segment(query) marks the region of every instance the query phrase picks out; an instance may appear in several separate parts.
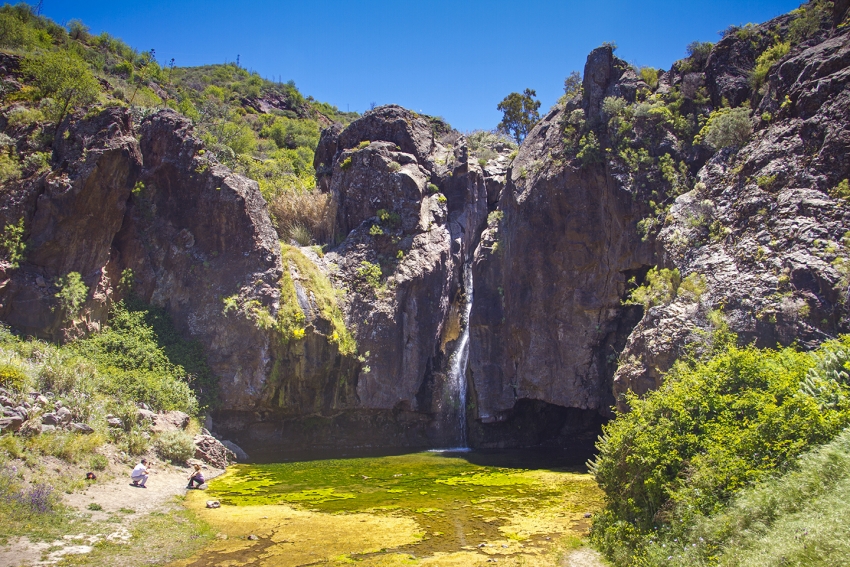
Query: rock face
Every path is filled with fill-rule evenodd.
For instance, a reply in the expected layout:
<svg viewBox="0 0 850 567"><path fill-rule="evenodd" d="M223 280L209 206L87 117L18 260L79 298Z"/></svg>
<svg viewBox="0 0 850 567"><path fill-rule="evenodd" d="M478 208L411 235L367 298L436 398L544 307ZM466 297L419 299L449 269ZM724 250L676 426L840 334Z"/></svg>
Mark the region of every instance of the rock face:
<svg viewBox="0 0 850 567"><path fill-rule="evenodd" d="M498 159L489 173L471 161L464 143L441 122L429 120L394 105L377 108L343 130L336 128L325 129L315 156L320 186L332 194L337 204L337 232L344 240L320 258L308 250L302 250L345 295L341 308L358 344L357 356L340 354L327 339L326 322L312 305L308 291L297 291L301 310L307 323L304 339L276 352L277 365L257 412L221 411L217 427L249 446L259 440L280 445L407 445L430 446L457 443L456 430L445 425L449 414L457 411L446 406L446 375L448 360L459 334L458 313L464 292L460 276L488 214L487 181L499 173ZM302 275L295 264L288 264L298 290Z"/></svg>
<svg viewBox="0 0 850 567"><path fill-rule="evenodd" d="M589 54L581 93L572 93L537 124L516 154L499 143L487 150L438 121L395 106L377 107L345 128L333 124L323 132L315 156L318 188L333 196L336 240L323 252L278 242L256 184L209 160L186 119L170 111L157 112L135 125L126 111L112 108L91 118L66 120L57 137L52 171L3 188L0 194L0 219L6 226L24 222L27 256L20 266L0 263L0 318L23 332L61 341L97 330L104 322L110 302L125 295L130 273L135 294L168 310L180 330L203 343L221 386L221 405L212 419L214 429L257 455L288 449L371 446L445 446L463 443L461 422L467 425L469 445L481 447L591 444L614 405L626 410L625 393L653 390L685 348L700 348L716 329L730 328L742 344L812 346L848 329L850 154L850 27L846 25L848 3L842 0L801 32L800 12L730 32L710 50L701 50L661 74L639 73L604 46ZM645 306L623 303L654 267L678 270L690 288ZM749 104L739 138L711 146L701 129L707 118ZM78 271L89 291L80 313L63 313L56 297L62 277ZM753 71L767 49L787 39L789 48L760 79ZM469 331L468 369L457 381L449 372L466 327ZM9 410L0 427L25 430L53 426ZM285 108L286 100L258 99L246 102L258 108ZM14 68L15 59L3 56L0 68ZM30 133L21 131L14 137L26 145ZM463 312L472 298L468 327ZM219 460L232 458L215 446Z"/></svg>
<svg viewBox="0 0 850 567"><path fill-rule="evenodd" d="M25 222L26 260L17 268L5 262L0 268L6 273L0 285L0 318L25 333L60 341L99 329L107 317L109 303L128 291L121 286L122 275L132 274L133 291L147 301L167 308L180 329L203 343L221 381L222 395L237 405L252 403L269 372L268 335L247 322L226 317L221 298L236 294L275 310L279 299L277 284L281 272L279 247L257 184L203 158L202 143L191 136L191 123L172 111L162 111L146 119L138 130L142 142L135 140L136 130L127 111L110 108L89 119L64 122L56 139L53 160L55 168L42 176L8 187L0 196L0 216L5 225ZM62 276L77 271L89 290L79 313L63 312L56 298Z"/></svg>

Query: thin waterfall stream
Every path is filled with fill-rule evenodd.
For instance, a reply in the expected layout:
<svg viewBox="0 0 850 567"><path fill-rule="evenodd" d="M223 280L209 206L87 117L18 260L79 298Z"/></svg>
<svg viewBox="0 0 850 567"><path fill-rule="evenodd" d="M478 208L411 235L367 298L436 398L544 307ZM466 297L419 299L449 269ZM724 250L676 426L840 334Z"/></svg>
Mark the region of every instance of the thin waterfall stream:
<svg viewBox="0 0 850 567"><path fill-rule="evenodd" d="M458 434L458 449L468 450L466 414L467 388L466 374L469 350L469 320L473 302L473 279L471 262L467 261L463 267L464 296L461 314L461 334L454 352L450 358L450 365L447 383L450 403L449 407L454 408L454 419Z"/></svg>

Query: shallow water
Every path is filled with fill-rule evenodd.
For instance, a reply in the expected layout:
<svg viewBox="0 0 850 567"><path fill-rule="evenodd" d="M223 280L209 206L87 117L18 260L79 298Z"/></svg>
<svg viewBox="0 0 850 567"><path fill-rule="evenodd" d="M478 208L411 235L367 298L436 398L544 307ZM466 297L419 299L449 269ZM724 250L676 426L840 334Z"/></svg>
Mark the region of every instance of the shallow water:
<svg viewBox="0 0 850 567"><path fill-rule="evenodd" d="M284 463L234 466L226 474L212 481L207 491L190 493L186 504L220 532L220 539L195 557L173 564L182 567L233 566L293 566L317 564L408 565L474 565L495 561L507 565L554 565L558 542L566 535L584 533L589 525L584 515L601 507L601 493L591 477L580 468L565 466L564 458L529 453L441 453L431 452L395 456L316 460ZM221 501L221 509L205 509L205 501L212 499ZM247 540L252 533L259 539Z"/></svg>

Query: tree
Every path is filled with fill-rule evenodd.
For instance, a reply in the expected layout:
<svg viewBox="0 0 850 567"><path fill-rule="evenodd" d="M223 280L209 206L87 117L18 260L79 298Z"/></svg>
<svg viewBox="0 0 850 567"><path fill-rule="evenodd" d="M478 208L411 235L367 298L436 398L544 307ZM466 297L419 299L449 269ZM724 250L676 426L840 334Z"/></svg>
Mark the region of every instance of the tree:
<svg viewBox="0 0 850 567"><path fill-rule="evenodd" d="M37 54L26 57L22 64L22 69L25 74L30 75L33 79L39 98L49 98L54 101L50 108L51 117L59 124L69 111L80 105L85 105L96 101L100 88L87 63L74 53L67 51L56 51Z"/></svg>
<svg viewBox="0 0 850 567"><path fill-rule="evenodd" d="M578 71L572 71L568 77L564 80L564 90L567 97L573 97L582 93L582 78Z"/></svg>
<svg viewBox="0 0 850 567"><path fill-rule="evenodd" d="M535 99L537 91L526 88L522 94L514 92L510 94L498 104L497 109L504 113L503 120L498 124L498 129L514 138L517 143L521 143L535 123L539 120L538 110L541 103Z"/></svg>

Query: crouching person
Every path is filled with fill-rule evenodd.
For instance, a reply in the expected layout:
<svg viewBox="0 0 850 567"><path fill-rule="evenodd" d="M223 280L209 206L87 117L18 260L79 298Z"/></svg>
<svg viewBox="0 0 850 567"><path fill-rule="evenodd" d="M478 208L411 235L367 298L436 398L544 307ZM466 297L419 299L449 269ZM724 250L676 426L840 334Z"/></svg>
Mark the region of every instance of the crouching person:
<svg viewBox="0 0 850 567"><path fill-rule="evenodd" d="M191 471L188 479L189 483L186 489L199 488L203 485L205 481L200 465L196 464L194 466L194 470Z"/></svg>
<svg viewBox="0 0 850 567"><path fill-rule="evenodd" d="M141 459L140 463L136 465L131 474L132 485L144 488L149 475L148 462L146 459Z"/></svg>

